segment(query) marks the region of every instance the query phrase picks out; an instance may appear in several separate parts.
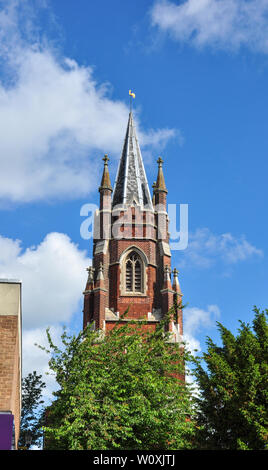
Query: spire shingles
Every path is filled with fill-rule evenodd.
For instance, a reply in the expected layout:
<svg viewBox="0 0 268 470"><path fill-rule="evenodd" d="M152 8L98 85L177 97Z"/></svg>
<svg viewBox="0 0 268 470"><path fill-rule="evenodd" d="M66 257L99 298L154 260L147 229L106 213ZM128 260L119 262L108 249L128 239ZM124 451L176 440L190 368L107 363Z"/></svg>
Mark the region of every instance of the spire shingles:
<svg viewBox="0 0 268 470"><path fill-rule="evenodd" d="M136 133L132 112L130 112L128 124L121 157L119 165L114 189L113 204L112 202L113 207L117 205L136 204L149 209L152 209L152 202L140 149Z"/></svg>

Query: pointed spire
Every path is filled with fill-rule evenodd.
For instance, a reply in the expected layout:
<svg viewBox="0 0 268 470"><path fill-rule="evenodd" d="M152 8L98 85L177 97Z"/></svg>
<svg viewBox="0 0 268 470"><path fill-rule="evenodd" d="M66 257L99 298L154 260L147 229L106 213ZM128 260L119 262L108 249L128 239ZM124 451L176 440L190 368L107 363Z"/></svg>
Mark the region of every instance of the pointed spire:
<svg viewBox="0 0 268 470"><path fill-rule="evenodd" d="M159 192L160 191L168 193L167 192L163 171L162 164L163 166L163 160L160 156L157 161L158 165L158 172L156 184L154 189Z"/></svg>
<svg viewBox="0 0 268 470"><path fill-rule="evenodd" d="M182 294L178 278L179 271L175 268L174 267L173 274L173 289L177 294L182 295Z"/></svg>
<svg viewBox="0 0 268 470"><path fill-rule="evenodd" d="M102 176L101 184L98 190L107 189L111 191L113 190L111 184L109 172L108 167L108 163L109 159L107 154L105 154L103 159L104 163L103 175Z"/></svg>
<svg viewBox="0 0 268 470"><path fill-rule="evenodd" d="M171 272L171 269L169 265L165 265L164 270L163 288L172 290L171 280L170 276Z"/></svg>
<svg viewBox="0 0 268 470"><path fill-rule="evenodd" d="M86 287L85 291L91 291L94 287L94 271L95 271L93 267L91 266L90 266L87 268L86 269L88 273L88 277L87 280Z"/></svg>
<svg viewBox="0 0 268 470"><path fill-rule="evenodd" d="M130 111L126 134L121 157L119 165L114 189L113 206L120 204L130 204L134 203L143 207L146 206L153 210L152 202L147 180L136 132L132 111Z"/></svg>

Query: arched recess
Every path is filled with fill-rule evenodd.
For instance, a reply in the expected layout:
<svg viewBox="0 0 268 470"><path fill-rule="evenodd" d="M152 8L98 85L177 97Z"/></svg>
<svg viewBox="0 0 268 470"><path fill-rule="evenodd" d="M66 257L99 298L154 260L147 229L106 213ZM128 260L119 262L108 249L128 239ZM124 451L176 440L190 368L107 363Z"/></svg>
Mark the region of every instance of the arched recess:
<svg viewBox="0 0 268 470"><path fill-rule="evenodd" d="M148 259L144 252L140 249L134 245L127 248L122 254L120 258L120 266L121 270L120 281L120 287L121 295L137 296L142 295L146 295L147 289L147 273Z"/></svg>

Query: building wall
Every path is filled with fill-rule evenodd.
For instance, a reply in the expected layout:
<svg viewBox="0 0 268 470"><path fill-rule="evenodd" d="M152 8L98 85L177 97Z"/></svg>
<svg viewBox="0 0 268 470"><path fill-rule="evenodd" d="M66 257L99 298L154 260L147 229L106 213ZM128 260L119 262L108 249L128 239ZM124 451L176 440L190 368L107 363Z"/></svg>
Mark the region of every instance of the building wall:
<svg viewBox="0 0 268 470"><path fill-rule="evenodd" d="M15 433L15 443L17 447L19 435L21 404L21 283L13 281L0 281L0 411L5 411L10 412L14 415Z"/></svg>

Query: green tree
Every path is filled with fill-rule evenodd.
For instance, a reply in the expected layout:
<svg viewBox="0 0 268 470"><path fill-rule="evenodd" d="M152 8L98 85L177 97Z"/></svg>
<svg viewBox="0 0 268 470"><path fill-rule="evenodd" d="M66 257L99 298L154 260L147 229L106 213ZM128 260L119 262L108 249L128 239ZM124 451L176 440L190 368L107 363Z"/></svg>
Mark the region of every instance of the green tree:
<svg viewBox="0 0 268 470"><path fill-rule="evenodd" d="M164 330L163 322L156 331L147 331L145 323L137 322L121 323L105 336L98 332L92 331L88 328L77 336L68 336L64 330L62 337L63 348L54 345L48 329L49 352L51 356L49 361L50 369L55 373L60 389L54 393L56 398L47 412L47 425L45 429L45 449L182 449L191 448L195 428L193 420L189 419L192 413L191 396L189 388L182 378L184 373L184 363L189 357L181 345L168 343L169 335Z"/></svg>
<svg viewBox="0 0 268 470"><path fill-rule="evenodd" d="M207 341L207 350L197 362L195 373L200 391L198 403L199 442L202 448L215 449L241 449L258 450L267 449L268 427L267 399L268 393L268 333L267 316L268 310L261 312L255 306L254 310L255 314L252 327L240 321L240 327L236 337L219 322L218 327L221 336L222 346L217 346L209 337Z"/></svg>
<svg viewBox="0 0 268 470"><path fill-rule="evenodd" d="M42 380L42 375L38 375L36 371L33 371L33 373L29 373L26 377L22 379L22 405L20 429L19 446L21 448L28 448L32 445L41 445L43 417L43 412L42 405L44 402L42 399L42 395L45 384ZM31 445L28 440L28 434L30 434L31 440Z"/></svg>

